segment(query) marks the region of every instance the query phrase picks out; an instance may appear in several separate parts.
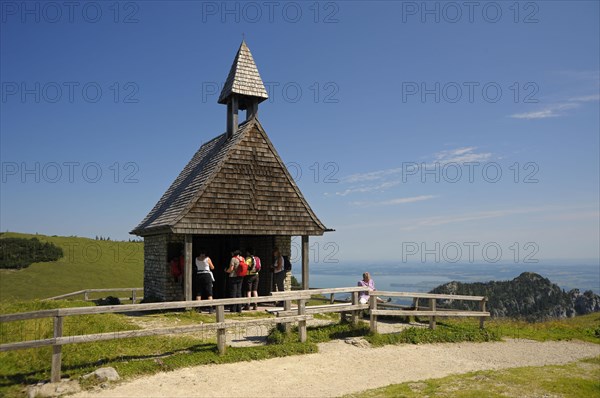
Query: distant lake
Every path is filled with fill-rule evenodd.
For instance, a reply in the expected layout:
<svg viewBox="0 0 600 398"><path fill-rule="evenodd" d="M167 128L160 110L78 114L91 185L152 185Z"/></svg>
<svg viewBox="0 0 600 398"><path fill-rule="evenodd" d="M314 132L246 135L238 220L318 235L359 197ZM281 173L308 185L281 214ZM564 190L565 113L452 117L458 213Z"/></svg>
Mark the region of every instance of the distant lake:
<svg viewBox="0 0 600 398"><path fill-rule="evenodd" d="M536 272L567 291L577 287L582 291L591 290L596 293L600 293L600 266L596 264L516 264L512 263L504 264L399 264L378 265L356 264L321 264L317 263L310 266L310 287L315 288L356 286L364 271L369 271L376 284L377 290L388 290L412 292L427 292L441 284L452 281L467 282L482 282L508 280L512 280L523 272ZM301 264L294 264L293 274L300 282Z"/></svg>

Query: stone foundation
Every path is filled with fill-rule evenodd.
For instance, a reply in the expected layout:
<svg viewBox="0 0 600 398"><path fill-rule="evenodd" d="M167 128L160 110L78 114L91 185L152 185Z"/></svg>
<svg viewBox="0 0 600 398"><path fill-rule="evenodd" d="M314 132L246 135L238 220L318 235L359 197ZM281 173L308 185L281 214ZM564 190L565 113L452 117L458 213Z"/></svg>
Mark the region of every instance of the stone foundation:
<svg viewBox="0 0 600 398"><path fill-rule="evenodd" d="M154 301L170 301L181 300L183 296L182 286L174 280L170 272L170 266L168 257L168 243L179 243L183 244L183 236L170 234L147 236L144 239L144 296L145 300Z"/></svg>

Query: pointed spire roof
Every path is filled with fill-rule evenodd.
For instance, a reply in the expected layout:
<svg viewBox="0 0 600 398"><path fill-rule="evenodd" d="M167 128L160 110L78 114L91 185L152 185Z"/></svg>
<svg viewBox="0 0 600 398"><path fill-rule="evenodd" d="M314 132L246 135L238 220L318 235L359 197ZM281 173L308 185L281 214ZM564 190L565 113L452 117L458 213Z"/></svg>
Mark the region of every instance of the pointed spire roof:
<svg viewBox="0 0 600 398"><path fill-rule="evenodd" d="M223 104L227 104L229 97L233 94L238 94L244 96L249 96L258 98L259 103L269 98L251 53L244 40L243 40L238 51L231 67L230 71L219 98L218 103Z"/></svg>

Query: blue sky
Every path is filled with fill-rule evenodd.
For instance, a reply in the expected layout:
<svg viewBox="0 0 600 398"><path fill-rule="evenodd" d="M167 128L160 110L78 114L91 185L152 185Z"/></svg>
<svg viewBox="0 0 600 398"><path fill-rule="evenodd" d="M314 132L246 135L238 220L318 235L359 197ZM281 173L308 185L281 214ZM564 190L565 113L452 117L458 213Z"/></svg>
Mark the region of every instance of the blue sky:
<svg viewBox="0 0 600 398"><path fill-rule="evenodd" d="M1 51L1 230L129 239L128 232L146 215L201 144L224 131L225 106L217 104L218 93L244 34L271 98L260 105L259 118L314 211L333 232L311 242L312 262L405 260L409 262L468 261L471 253L477 262L569 259L599 261L599 98L600 86L599 3L594 1L474 2L470 8L462 2L160 2L81 2L71 8L63 3L1 1Z"/></svg>

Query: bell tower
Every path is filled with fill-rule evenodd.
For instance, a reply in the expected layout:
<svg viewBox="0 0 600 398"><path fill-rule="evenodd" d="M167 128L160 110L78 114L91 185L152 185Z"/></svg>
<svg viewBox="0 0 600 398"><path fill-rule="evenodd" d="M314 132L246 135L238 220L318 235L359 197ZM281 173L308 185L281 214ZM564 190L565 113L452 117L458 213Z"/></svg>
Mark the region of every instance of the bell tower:
<svg viewBox="0 0 600 398"><path fill-rule="evenodd" d="M258 110L258 104L267 99L268 95L251 53L245 41L243 40L233 62L226 81L218 99L218 103L227 105L227 138L231 138L238 128L238 110L246 110L246 120L256 117Z"/></svg>

